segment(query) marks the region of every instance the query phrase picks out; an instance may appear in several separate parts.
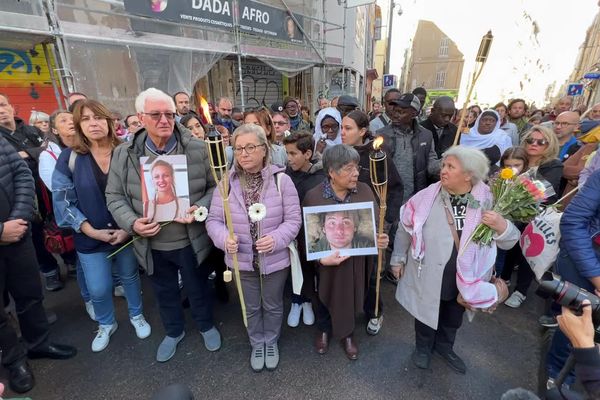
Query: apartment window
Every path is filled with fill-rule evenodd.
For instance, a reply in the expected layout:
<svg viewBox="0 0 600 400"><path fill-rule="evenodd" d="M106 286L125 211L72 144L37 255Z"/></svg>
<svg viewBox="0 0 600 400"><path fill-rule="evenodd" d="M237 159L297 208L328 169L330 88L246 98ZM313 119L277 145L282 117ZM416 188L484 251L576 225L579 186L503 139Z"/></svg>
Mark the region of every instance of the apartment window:
<svg viewBox="0 0 600 400"><path fill-rule="evenodd" d="M446 75L446 71L438 71L436 74L436 88L444 88L445 86Z"/></svg>
<svg viewBox="0 0 600 400"><path fill-rule="evenodd" d="M439 56L447 57L448 56L449 38L447 37L443 37L440 42L440 45L438 53Z"/></svg>

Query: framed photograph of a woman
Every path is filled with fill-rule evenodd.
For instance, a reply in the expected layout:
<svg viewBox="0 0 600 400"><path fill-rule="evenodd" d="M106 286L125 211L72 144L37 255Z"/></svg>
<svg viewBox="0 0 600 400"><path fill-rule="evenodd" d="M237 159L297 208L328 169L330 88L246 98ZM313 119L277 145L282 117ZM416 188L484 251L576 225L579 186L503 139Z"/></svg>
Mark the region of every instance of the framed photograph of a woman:
<svg viewBox="0 0 600 400"><path fill-rule="evenodd" d="M304 219L307 260L313 260L328 256L337 250L341 256L372 255L377 255L374 209L371 201L361 203L355 203L310 207L303 207L303 213Z"/></svg>
<svg viewBox="0 0 600 400"><path fill-rule="evenodd" d="M188 178L187 167L187 160L185 155L164 155L158 157L151 161L149 157L141 157L140 160L143 178L142 183L142 192L144 217L150 218L151 222L161 222L172 221L179 218L185 218L190 207Z"/></svg>

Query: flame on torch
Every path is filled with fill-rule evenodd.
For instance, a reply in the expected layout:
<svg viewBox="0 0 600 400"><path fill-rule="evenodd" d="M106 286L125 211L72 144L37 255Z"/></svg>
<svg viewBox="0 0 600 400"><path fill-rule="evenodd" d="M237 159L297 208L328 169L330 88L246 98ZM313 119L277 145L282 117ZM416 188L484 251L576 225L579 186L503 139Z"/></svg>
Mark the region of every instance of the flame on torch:
<svg viewBox="0 0 600 400"><path fill-rule="evenodd" d="M381 147L384 141L384 139L382 136L378 136L378 137L374 139L373 144L373 149L376 151L378 151Z"/></svg>
<svg viewBox="0 0 600 400"><path fill-rule="evenodd" d="M212 125L212 120L210 114L209 105L207 101L204 97L200 97L200 107L202 111L202 113L207 122Z"/></svg>

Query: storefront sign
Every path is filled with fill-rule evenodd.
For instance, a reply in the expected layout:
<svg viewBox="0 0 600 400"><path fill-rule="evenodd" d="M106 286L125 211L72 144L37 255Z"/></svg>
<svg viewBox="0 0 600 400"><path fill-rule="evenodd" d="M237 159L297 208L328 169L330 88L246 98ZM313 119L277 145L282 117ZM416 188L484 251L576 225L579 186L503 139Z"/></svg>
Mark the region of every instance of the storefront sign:
<svg viewBox="0 0 600 400"><path fill-rule="evenodd" d="M208 26L221 29L232 29L234 21L233 1L229 0L124 0L125 8L127 12L157 19L199 26L199 27ZM249 0L240 0L237 2L239 9L239 26L241 31L245 33L282 40L286 40L296 43L304 43L303 35L293 18L303 27L303 17L296 14L292 15L286 11Z"/></svg>

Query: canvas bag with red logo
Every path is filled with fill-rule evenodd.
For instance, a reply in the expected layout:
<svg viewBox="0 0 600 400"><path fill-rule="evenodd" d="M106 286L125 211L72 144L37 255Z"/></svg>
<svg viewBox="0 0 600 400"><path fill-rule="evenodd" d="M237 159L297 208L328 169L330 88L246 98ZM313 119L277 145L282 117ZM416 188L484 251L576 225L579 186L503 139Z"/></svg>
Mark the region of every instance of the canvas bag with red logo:
<svg viewBox="0 0 600 400"><path fill-rule="evenodd" d="M562 213L556 211L555 207L548 207L531 222L527 225L520 238L520 245L523 254L535 275L537 280L550 268L555 261L559 252L560 230L560 221Z"/></svg>

